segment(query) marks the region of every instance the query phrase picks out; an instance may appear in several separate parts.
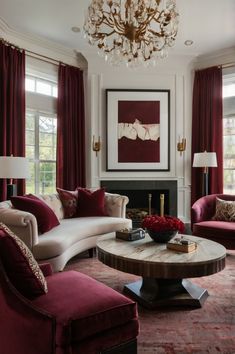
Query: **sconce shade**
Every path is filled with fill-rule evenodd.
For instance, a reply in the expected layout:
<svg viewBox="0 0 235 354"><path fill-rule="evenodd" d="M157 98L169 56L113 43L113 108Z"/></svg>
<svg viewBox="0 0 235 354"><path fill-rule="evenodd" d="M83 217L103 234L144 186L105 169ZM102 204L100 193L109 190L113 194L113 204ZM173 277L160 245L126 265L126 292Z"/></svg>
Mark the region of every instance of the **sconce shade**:
<svg viewBox="0 0 235 354"><path fill-rule="evenodd" d="M29 178L29 163L28 159L24 157L6 156L0 156L0 178L13 179L20 179Z"/></svg>
<svg viewBox="0 0 235 354"><path fill-rule="evenodd" d="M214 152L205 152L207 151L200 153L196 153L194 154L193 167L217 167L217 160L216 153Z"/></svg>

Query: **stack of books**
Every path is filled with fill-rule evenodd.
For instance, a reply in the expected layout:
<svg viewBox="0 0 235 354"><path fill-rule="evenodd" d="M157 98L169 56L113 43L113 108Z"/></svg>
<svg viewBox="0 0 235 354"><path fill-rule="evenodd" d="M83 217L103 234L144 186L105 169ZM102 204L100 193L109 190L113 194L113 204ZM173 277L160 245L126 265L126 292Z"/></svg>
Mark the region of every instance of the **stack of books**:
<svg viewBox="0 0 235 354"><path fill-rule="evenodd" d="M186 239L188 240L181 238L177 238L170 240L167 244L167 248L173 250L181 252L183 252L187 253L195 251L197 247L197 243L193 241Z"/></svg>
<svg viewBox="0 0 235 354"><path fill-rule="evenodd" d="M133 241L137 240L142 239L145 237L145 231L141 228L135 228L133 229L125 229L118 231L116 231L116 238L118 238L127 241Z"/></svg>

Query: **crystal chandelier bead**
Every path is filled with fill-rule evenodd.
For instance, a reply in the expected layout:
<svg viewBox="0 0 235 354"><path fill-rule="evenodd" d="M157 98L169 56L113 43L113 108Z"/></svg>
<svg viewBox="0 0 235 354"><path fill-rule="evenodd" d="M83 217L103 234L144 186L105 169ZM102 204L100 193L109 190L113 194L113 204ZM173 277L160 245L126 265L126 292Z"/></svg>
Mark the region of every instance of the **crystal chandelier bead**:
<svg viewBox="0 0 235 354"><path fill-rule="evenodd" d="M176 8L175 0L93 0L89 6L87 15L84 25L84 30L87 35L90 44L97 44L99 51L104 51L106 59L114 65L127 62L129 67L149 62L154 58L157 52L161 58L167 56L167 48L173 46L177 35L178 21L178 14Z"/></svg>

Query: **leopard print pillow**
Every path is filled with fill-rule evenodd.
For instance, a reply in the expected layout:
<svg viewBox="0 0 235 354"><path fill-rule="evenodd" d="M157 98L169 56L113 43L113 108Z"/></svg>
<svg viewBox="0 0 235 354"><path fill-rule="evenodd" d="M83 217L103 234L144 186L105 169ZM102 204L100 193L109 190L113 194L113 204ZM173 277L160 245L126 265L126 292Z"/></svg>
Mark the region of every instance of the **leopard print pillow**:
<svg viewBox="0 0 235 354"><path fill-rule="evenodd" d="M235 201L231 201L223 200L219 198L216 198L216 212L213 218L213 220L235 222Z"/></svg>
<svg viewBox="0 0 235 354"><path fill-rule="evenodd" d="M12 283L19 292L27 298L32 298L44 294L48 292L46 280L38 264L33 255L29 249L20 238L13 233L6 225L0 222L0 257L3 264L6 272Z"/></svg>

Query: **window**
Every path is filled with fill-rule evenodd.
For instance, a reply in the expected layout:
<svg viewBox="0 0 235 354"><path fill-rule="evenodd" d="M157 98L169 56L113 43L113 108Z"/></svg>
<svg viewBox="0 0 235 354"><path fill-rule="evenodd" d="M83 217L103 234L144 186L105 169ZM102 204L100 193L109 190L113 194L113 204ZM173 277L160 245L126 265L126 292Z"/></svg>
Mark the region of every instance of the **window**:
<svg viewBox="0 0 235 354"><path fill-rule="evenodd" d="M233 194L235 190L235 73L231 73L223 75L223 147L224 155L223 159L224 165L224 194Z"/></svg>
<svg viewBox="0 0 235 354"><path fill-rule="evenodd" d="M56 145L57 119L56 112L57 90L57 67L51 64L30 58L26 58L26 78L25 82L26 96L26 157L28 157L30 164L30 178L26 180L26 192L37 194L48 194L56 192Z"/></svg>
<svg viewBox="0 0 235 354"><path fill-rule="evenodd" d="M33 92L46 95L49 96L57 97L57 84L47 80L36 77L31 75L27 75L26 78L25 83L25 87L26 91Z"/></svg>
<svg viewBox="0 0 235 354"><path fill-rule="evenodd" d="M56 138L57 120L55 116L45 114L37 111L27 110L26 117L26 155L29 159L30 163L30 172L31 178L26 181L26 187L27 193L46 194L55 192L56 178Z"/></svg>

